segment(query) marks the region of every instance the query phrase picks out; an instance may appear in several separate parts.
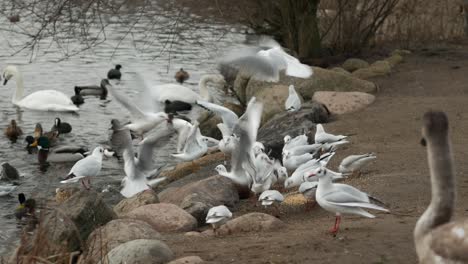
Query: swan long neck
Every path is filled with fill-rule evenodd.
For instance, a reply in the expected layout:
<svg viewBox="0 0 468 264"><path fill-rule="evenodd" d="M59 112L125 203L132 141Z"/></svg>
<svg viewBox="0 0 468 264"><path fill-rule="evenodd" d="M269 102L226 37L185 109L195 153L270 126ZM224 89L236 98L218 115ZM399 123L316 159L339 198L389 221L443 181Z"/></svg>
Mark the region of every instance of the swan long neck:
<svg viewBox="0 0 468 264"><path fill-rule="evenodd" d="M199 91L200 95L203 99L204 100L210 102L212 101L212 97L209 92L208 87L208 83L212 81L212 76L208 75L206 75L202 77L199 82Z"/></svg>
<svg viewBox="0 0 468 264"><path fill-rule="evenodd" d="M443 136L431 139L426 137L427 143L428 160L431 180L432 196L430 204L418 221L416 225L414 234L416 241L422 239L425 235L438 226L448 222L452 219L456 193L455 188L455 183L452 160L452 155L450 141L447 133Z"/></svg>
<svg viewBox="0 0 468 264"><path fill-rule="evenodd" d="M21 73L18 71L17 71L14 76L15 76L16 86L17 86L14 94L13 95L12 102L15 103L19 102L23 97L24 95L24 90L23 79Z"/></svg>

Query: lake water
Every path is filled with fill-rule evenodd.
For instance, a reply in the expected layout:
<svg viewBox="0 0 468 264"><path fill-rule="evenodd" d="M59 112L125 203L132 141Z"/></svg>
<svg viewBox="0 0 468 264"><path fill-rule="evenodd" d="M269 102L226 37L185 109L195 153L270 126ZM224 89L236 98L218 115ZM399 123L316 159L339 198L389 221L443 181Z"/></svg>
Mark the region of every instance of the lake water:
<svg viewBox="0 0 468 264"><path fill-rule="evenodd" d="M19 45L28 39L21 36L6 32L0 30L0 69L10 64L17 65L23 75L25 90L25 94L44 89L55 89L71 96L75 85L96 85L116 63L122 64L122 84L119 90L134 99L141 89L135 85L135 72L141 73L149 83L174 83L174 74L181 66L192 75L186 84L196 91L200 75L216 72L216 60L226 48L243 42L245 38L243 32L229 25L217 24L196 24L196 31L185 31L181 33L182 38L173 38L171 28L163 29L159 28L157 34L151 36L151 28L143 20L135 26L136 34L130 35L117 25L108 27L106 31L107 42L63 61L63 49L59 49L56 45L48 46L47 39L32 60L29 52L25 51L12 56L16 49L11 43ZM105 102L95 98L86 98L86 103L80 107L79 115L49 112L19 111L10 102L16 83L12 80L6 85L0 87L1 130L5 128L11 119L16 119L26 135L32 134L36 122L42 123L45 131L49 131L55 117L59 117L73 126L72 133L60 136L60 144L71 144L87 146L90 150L102 143L107 143L111 118L128 119L128 114L116 101ZM29 197L53 197L56 188L60 186L59 177L67 174L73 164L53 164L45 173L39 170L36 155L28 155L25 149L24 136L13 145L2 133L0 137L0 162L8 162L19 170L21 176L20 185L11 196L0 197L0 256L9 253L18 240L19 230L16 220L12 214L17 205L17 194L22 191ZM100 188L108 184L117 185L124 175L121 163L114 159L104 160L101 176L91 182L94 188ZM158 164L172 162L167 158L168 152L160 151L155 159ZM16 27L2 17L0 23L4 27ZM170 47L166 44L169 38L171 42ZM174 149L172 144L166 148Z"/></svg>

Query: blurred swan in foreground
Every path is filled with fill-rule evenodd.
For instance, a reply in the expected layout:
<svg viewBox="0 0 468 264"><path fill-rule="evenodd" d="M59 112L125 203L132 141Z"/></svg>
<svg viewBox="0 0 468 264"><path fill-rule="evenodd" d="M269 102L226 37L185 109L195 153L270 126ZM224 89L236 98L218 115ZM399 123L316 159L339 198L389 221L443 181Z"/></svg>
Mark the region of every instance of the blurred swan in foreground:
<svg viewBox="0 0 468 264"><path fill-rule="evenodd" d="M23 79L21 74L17 67L12 65L8 65L3 72L4 84L5 86L10 79L15 78L16 84L16 89L12 99L12 103L20 108L24 108L32 110L45 111L72 112L78 111L79 109L71 100L68 96L61 92L54 90L42 90L34 92L24 97L24 92Z"/></svg>
<svg viewBox="0 0 468 264"><path fill-rule="evenodd" d="M455 204L455 178L450 140L448 134L449 125L447 117L444 112L431 112L424 113L422 133L423 138L422 143L427 146L427 151L431 182L432 196L430 204L426 210L421 216L417 222L414 231L414 238L417 255L420 263L468 263L468 219L452 221Z"/></svg>

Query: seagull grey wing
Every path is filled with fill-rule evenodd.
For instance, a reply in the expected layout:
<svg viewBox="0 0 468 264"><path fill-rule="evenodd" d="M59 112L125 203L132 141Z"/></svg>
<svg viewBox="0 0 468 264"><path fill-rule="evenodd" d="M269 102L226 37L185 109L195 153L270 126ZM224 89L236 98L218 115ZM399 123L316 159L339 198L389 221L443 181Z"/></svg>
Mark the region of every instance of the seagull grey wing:
<svg viewBox="0 0 468 264"><path fill-rule="evenodd" d="M200 148L200 142L198 137L199 133L199 123L196 121L195 121L193 126L191 129L186 141L183 152L186 153L190 153L197 152Z"/></svg>
<svg viewBox="0 0 468 264"><path fill-rule="evenodd" d="M89 158L85 158L78 161L72 168L70 172L74 174L76 176L96 176L100 172L102 164L92 156L87 157Z"/></svg>
<svg viewBox="0 0 468 264"><path fill-rule="evenodd" d="M230 136L231 136L232 132L232 130L227 127L224 123L221 123L217 124L218 129L220 130L223 138L224 139Z"/></svg>
<svg viewBox="0 0 468 264"><path fill-rule="evenodd" d="M117 101L125 107L131 114L134 118L146 117L145 116L145 115L137 106L132 103L123 95L117 91L116 91L112 85L108 84L107 83L106 87Z"/></svg>
<svg viewBox="0 0 468 264"><path fill-rule="evenodd" d="M137 160L136 165L140 170L149 171L154 169L153 155L155 148L161 148L169 142L174 133L174 131L170 129L158 129L156 132L146 137L139 145Z"/></svg>
<svg viewBox="0 0 468 264"><path fill-rule="evenodd" d="M231 110L225 107L215 104L203 101L197 101L197 104L205 108L206 108L220 116L222 119L224 124L230 129L234 127L238 120L238 116Z"/></svg>
<svg viewBox="0 0 468 264"><path fill-rule="evenodd" d="M370 201L367 199L361 199L364 197L360 197L348 192L339 190L334 190L332 191L327 193L322 196L322 198L326 200L328 202L337 204L346 203L367 203Z"/></svg>
<svg viewBox="0 0 468 264"><path fill-rule="evenodd" d="M351 155L343 159L340 165L347 167L358 160L364 157L366 157L366 153L365 155Z"/></svg>

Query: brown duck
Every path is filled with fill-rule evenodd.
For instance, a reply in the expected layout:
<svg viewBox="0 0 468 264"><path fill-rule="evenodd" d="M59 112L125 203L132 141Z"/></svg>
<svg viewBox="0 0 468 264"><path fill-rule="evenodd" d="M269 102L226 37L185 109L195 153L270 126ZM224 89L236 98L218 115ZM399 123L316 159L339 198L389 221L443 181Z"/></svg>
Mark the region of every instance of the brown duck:
<svg viewBox="0 0 468 264"><path fill-rule="evenodd" d="M8 127L5 129L5 133L6 137L10 139L13 143L16 143L17 140L23 133L21 129L17 124L15 120L13 118L10 123Z"/></svg>
<svg viewBox="0 0 468 264"><path fill-rule="evenodd" d="M184 70L182 69L184 68L180 68L180 69L177 73L176 71L175 77L176 81L182 84L182 83L188 79L189 79L190 75Z"/></svg>

